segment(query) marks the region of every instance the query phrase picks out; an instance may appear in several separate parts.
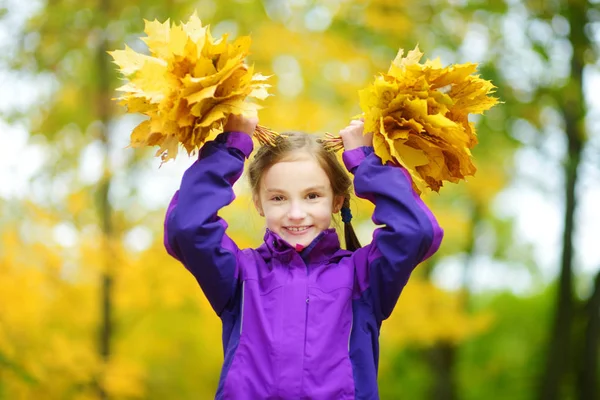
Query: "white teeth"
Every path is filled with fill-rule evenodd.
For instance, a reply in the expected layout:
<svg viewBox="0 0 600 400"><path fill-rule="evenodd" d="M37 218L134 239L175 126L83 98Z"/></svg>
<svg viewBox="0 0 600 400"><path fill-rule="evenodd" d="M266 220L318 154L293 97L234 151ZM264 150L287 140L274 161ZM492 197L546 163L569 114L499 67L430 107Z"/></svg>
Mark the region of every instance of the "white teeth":
<svg viewBox="0 0 600 400"><path fill-rule="evenodd" d="M303 231L309 228L310 227L287 227L286 229L290 230L291 231L298 232Z"/></svg>

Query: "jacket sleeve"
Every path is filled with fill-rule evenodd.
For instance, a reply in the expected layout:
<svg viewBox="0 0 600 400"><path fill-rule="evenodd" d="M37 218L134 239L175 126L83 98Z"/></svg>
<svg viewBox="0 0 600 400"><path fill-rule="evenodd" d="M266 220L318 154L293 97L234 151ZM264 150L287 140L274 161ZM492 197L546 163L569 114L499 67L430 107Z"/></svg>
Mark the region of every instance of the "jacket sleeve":
<svg viewBox="0 0 600 400"><path fill-rule="evenodd" d="M240 251L236 244L225 234L227 223L216 214L220 209L233 201L235 197L232 186L242 173L245 160L253 150L252 138L248 135L240 132L227 132L219 135L215 140L205 143L200 152L199 159L184 173L180 187L173 197L166 213L164 228L164 242L167 252L184 264L197 280L216 313L220 315L234 294L238 284L239 266L238 259Z"/></svg>
<svg viewBox="0 0 600 400"><path fill-rule="evenodd" d="M412 188L412 183L409 173L402 167L395 165L382 165L380 158L374 154L372 147L362 147L343 153L343 160L347 169L355 175L354 181L356 196L367 199L376 205L372 219L375 224L383 225L374 231L372 243L358 250L353 254L359 293L370 295L377 321L382 321L389 317L402 291L415 267L436 252L440 245L443 236L443 232L432 213Z"/></svg>

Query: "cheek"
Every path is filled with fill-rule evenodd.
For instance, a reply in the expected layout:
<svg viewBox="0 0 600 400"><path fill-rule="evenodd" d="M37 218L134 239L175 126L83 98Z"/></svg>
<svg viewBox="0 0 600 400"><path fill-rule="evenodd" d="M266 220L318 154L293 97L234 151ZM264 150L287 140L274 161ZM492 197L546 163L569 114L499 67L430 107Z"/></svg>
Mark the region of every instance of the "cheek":
<svg viewBox="0 0 600 400"><path fill-rule="evenodd" d="M320 220L323 220L323 222L330 223L332 218L332 215L333 211L331 205L328 203L324 203L319 206L319 207L315 209L314 214L316 217L317 215Z"/></svg>
<svg viewBox="0 0 600 400"><path fill-rule="evenodd" d="M285 212L283 207L272 207L266 206L263 210L265 219L268 226L271 226L275 224L279 223L284 216Z"/></svg>

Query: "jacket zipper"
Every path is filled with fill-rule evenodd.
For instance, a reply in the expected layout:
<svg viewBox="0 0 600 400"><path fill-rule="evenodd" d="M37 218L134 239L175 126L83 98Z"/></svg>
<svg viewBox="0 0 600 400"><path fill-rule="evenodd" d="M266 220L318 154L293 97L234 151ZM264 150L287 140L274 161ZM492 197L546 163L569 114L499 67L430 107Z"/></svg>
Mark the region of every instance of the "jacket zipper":
<svg viewBox="0 0 600 400"><path fill-rule="evenodd" d="M305 302L306 300L305 313L305 325L304 346L304 355L306 355L307 334L308 322L308 316L309 306L310 300L308 290L308 284L309 268L307 264L306 266L306 297Z"/></svg>
<svg viewBox="0 0 600 400"><path fill-rule="evenodd" d="M305 307L305 327L304 338L303 359L303 363L302 361L303 368L301 372L301 377L300 390L302 394L304 391L304 363L306 360L306 350L307 340L308 318L308 312L309 304L310 300L308 290L308 284L309 268L307 263L306 266L306 281L305 286L306 290L305 295L306 293L305 302L306 302Z"/></svg>

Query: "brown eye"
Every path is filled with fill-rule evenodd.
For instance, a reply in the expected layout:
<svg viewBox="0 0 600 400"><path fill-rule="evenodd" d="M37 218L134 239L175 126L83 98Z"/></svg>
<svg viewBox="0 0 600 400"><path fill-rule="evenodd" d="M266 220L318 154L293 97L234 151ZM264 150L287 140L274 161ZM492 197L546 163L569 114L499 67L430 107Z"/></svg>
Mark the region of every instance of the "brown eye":
<svg viewBox="0 0 600 400"><path fill-rule="evenodd" d="M316 199L320 197L318 193L311 193L307 195L308 200L309 199L312 200Z"/></svg>

